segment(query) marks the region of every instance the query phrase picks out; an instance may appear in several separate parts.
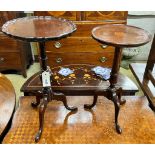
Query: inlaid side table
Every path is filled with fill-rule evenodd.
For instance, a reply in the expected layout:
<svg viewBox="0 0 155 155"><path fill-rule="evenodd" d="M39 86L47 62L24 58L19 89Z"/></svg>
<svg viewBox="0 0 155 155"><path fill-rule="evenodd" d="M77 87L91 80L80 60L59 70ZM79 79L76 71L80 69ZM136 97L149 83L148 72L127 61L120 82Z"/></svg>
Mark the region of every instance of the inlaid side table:
<svg viewBox="0 0 155 155"><path fill-rule="evenodd" d="M72 111L76 111L78 109L75 107L70 107L67 105L66 96L62 93L58 93L54 92L51 88L52 80L51 82L51 77L52 73L50 69L47 65L47 58L45 50L45 42L47 41L61 39L59 38L65 37L72 33L76 30L76 28L75 24L70 21L68 21L64 19L51 17L52 16L43 16L37 17L39 16L34 16L32 17L27 17L15 19L7 22L3 25L2 30L5 34L16 39L17 39L30 42L37 42L39 43L40 51L40 57L41 71L40 78L42 82L42 88L41 93L43 94L43 98L41 103L37 103L37 104L33 103L32 106L35 107L39 105L39 130L37 134L36 133L35 141L37 142L40 138L42 133L44 120L44 113L48 103L49 102L54 99L56 99L62 101L67 109Z"/></svg>
<svg viewBox="0 0 155 155"><path fill-rule="evenodd" d="M121 134L122 130L118 122L118 118L120 107L120 105L126 103L124 102L126 101L121 99L122 95L122 89L121 87L119 88L116 87L121 58L122 53L122 49L120 48L127 47L137 47L143 45L147 43L151 40L151 35L146 31L142 29L137 27L120 24L114 24L112 25L105 25L97 27L96 27L92 30L92 34L93 38L102 43L113 46L115 47L115 51L111 73L110 80L109 78L110 85L107 89L106 91L99 91L99 90L95 92L93 104L84 106L85 108L90 109L96 105L97 97L102 94L103 95L114 102L115 110L115 123L116 131Z"/></svg>

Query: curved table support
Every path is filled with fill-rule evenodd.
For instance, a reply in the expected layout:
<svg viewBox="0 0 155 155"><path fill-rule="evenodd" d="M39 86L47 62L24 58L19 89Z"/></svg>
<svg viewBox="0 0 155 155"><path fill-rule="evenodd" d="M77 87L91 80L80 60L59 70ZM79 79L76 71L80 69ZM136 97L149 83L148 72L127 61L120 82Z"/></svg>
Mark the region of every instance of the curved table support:
<svg viewBox="0 0 155 155"><path fill-rule="evenodd" d="M90 109L94 107L96 105L98 97L97 93L95 93L94 96L93 103L91 104L85 104L84 107L86 109Z"/></svg>
<svg viewBox="0 0 155 155"><path fill-rule="evenodd" d="M48 99L47 94L44 94L43 100L40 105L39 108L39 130L36 135L35 138L35 142L38 142L40 139L42 134L44 121L44 114L48 103Z"/></svg>
<svg viewBox="0 0 155 155"><path fill-rule="evenodd" d="M35 137L35 142L38 142L40 139L42 134L44 121L44 115L48 102L53 101L51 100L55 100L62 101L64 105L66 108L67 109L73 112L76 112L77 111L77 107L70 107L67 105L67 101L66 96L62 93L58 93L52 92L52 89L50 87L48 88L45 87L43 90L43 96L38 96L40 95L36 96L37 101L35 102L37 103L32 102L31 104L33 107L37 107L39 104L39 129ZM42 98L42 102L41 100Z"/></svg>

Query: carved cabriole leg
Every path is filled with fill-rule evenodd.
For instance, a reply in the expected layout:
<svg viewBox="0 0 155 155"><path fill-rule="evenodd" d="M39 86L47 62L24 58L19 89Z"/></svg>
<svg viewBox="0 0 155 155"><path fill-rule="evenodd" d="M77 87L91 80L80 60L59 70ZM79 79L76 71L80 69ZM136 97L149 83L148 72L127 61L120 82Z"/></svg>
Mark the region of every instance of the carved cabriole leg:
<svg viewBox="0 0 155 155"><path fill-rule="evenodd" d="M44 97L42 103L40 104L39 111L39 130L35 137L35 142L38 142L40 139L42 134L44 121L44 115L47 105L48 102L46 97Z"/></svg>
<svg viewBox="0 0 155 155"><path fill-rule="evenodd" d="M53 95L53 99L60 101L62 101L66 109L70 110L71 111L76 111L79 109L76 107L70 107L68 106L66 96L62 93L55 93L54 91Z"/></svg>
<svg viewBox="0 0 155 155"><path fill-rule="evenodd" d="M115 47L115 51L113 63L110 79L109 78L110 85L107 91L108 93L108 98L114 102L115 110L115 124L116 130L119 134L123 131L122 130L119 125L118 122L118 117L120 108L120 104L124 104L125 102L126 101L121 101L122 92L122 88L119 88L117 91L115 86L117 83L118 73L119 71L122 52L121 48L119 47Z"/></svg>
<svg viewBox="0 0 155 155"><path fill-rule="evenodd" d="M40 103L39 110L39 130L35 137L35 142L38 142L40 139L42 134L44 121L44 114L49 100L48 96L49 98L48 94L44 94L42 102Z"/></svg>
<svg viewBox="0 0 155 155"><path fill-rule="evenodd" d="M94 95L93 103L89 105L90 104L85 104L84 107L85 109L89 109L93 108L96 104L97 102L98 94L96 92Z"/></svg>
<svg viewBox="0 0 155 155"><path fill-rule="evenodd" d="M120 105L118 97L116 93L116 90L112 91L111 90L112 95L112 99L110 99L114 102L115 110L115 125L117 133L120 133L118 134L122 133L122 130L118 122L118 118L120 107Z"/></svg>

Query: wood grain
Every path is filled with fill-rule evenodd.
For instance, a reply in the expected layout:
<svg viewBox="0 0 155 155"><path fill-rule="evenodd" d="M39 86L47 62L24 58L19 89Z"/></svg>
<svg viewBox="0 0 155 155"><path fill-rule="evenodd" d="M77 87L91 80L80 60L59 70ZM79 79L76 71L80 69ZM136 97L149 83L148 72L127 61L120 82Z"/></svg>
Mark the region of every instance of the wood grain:
<svg viewBox="0 0 155 155"><path fill-rule="evenodd" d="M143 45L147 43L151 40L151 35L146 31L140 28L132 26L121 24L114 24L110 25L110 24L108 25L98 26L92 30L92 35L96 40L101 41L101 42L106 44L115 46L120 47L135 47Z"/></svg>
<svg viewBox="0 0 155 155"><path fill-rule="evenodd" d="M34 16L30 17L26 17L14 19L7 22L2 26L2 32L9 36L14 38L31 42L36 41L44 41L56 39L60 38L69 34L70 34L76 30L76 26L72 22L68 21L65 19L58 18L47 16ZM24 32L23 30L24 28Z"/></svg>
<svg viewBox="0 0 155 155"><path fill-rule="evenodd" d="M50 144L114 144L133 144L131 143L140 144L155 144L155 119L153 111L148 107L148 102L145 97L135 97L126 97L127 103L121 107L119 118L119 121L123 129L123 133L120 135L116 133L114 125L114 106L112 102L102 97L98 99L97 106L92 110L84 110L83 105L92 102L92 97L68 97L68 101L70 105L74 105L78 107L78 113L72 113L65 109L61 102L54 101L48 104L48 107L45 116L45 121L43 133L39 143ZM5 138L3 142L5 144L20 144L22 143L27 144L34 143L34 136L38 129L38 109L32 108L30 104L33 98L29 97L22 97L20 100L20 106L15 115L13 120L13 124L11 129Z"/></svg>
<svg viewBox="0 0 155 155"><path fill-rule="evenodd" d="M0 73L0 141L1 141L3 137L6 133L6 130L7 132L9 126L9 122L10 122L13 115L14 110L15 106L15 91L11 83L4 75Z"/></svg>
<svg viewBox="0 0 155 155"><path fill-rule="evenodd" d="M32 64L33 60L32 57L31 48L29 43L20 42L9 37L4 34L0 31L0 71L15 70L22 74L25 78L27 76L26 74L26 70L28 66ZM23 16L24 15L20 12L16 11L1 11L0 14L0 27L6 22L15 18Z"/></svg>

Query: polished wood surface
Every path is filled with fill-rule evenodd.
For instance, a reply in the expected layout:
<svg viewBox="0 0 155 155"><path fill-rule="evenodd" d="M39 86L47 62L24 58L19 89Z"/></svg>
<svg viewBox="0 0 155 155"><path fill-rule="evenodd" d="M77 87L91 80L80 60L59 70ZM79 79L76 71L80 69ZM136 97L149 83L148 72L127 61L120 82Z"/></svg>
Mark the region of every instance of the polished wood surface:
<svg viewBox="0 0 155 155"><path fill-rule="evenodd" d="M11 120L13 116L15 105L15 91L10 81L10 80L7 79L4 75L0 73L0 142L5 135L8 130L9 126L11 122Z"/></svg>
<svg viewBox="0 0 155 155"><path fill-rule="evenodd" d="M109 24L124 24L126 23L127 15L127 11L36 11L35 10L34 15L41 16L51 16L64 18L69 20L73 20L77 27L77 31L76 31L70 36L64 39L62 39L58 41L50 41L45 44L47 54L48 58L48 65L52 68L53 66L57 66L71 64L80 64L78 63L85 64L100 65L106 67L112 67L112 63L114 55L114 49L112 46L108 46L108 47L97 42L92 38L91 34L91 30L95 27L100 25ZM104 57L105 61L100 62L102 58L102 61Z"/></svg>
<svg viewBox="0 0 155 155"><path fill-rule="evenodd" d="M126 20L128 11L35 11L35 15L44 16L52 16L64 18L69 20L78 21L91 21L108 20Z"/></svg>
<svg viewBox="0 0 155 155"><path fill-rule="evenodd" d="M29 43L21 42L20 42L11 38L0 32L0 71L7 71L7 73L11 73L8 71L13 70L17 71L13 73L19 73L23 75L25 77L27 76L26 71L27 67L29 67L33 62L33 61L30 44ZM1 11L0 14L0 27L6 22L9 20L13 20L12 19L24 16L22 12L10 11Z"/></svg>
<svg viewBox="0 0 155 155"><path fill-rule="evenodd" d="M153 84L149 81L146 79L144 79L144 74L146 66L146 63L133 63L129 65L132 72L139 84L144 93L147 97L150 102L150 105L153 110L155 110L155 88ZM155 70L154 68L153 73L152 71L154 78L155 76Z"/></svg>
<svg viewBox="0 0 155 155"><path fill-rule="evenodd" d="M5 34L15 38L18 39L29 41L44 41L56 39L60 38L69 34L70 34L76 30L76 26L72 22L65 20L67 19L56 18L49 16L33 16L31 17L27 17L14 19L5 23L2 28L2 32L5 33ZM24 32L23 30L24 28Z"/></svg>
<svg viewBox="0 0 155 155"><path fill-rule="evenodd" d="M143 45L147 43L151 40L151 35L146 31L140 28L132 26L121 24L114 24L112 25L105 25L97 27L92 30L92 36L96 39L100 41L109 45L111 45L119 47L135 47Z"/></svg>
<svg viewBox="0 0 155 155"><path fill-rule="evenodd" d="M67 97L69 105L73 105L78 107L77 113L69 112L64 107L61 102L54 101L49 104L46 112L45 119L43 134L39 142L39 143L50 144L108 144L134 144L155 144L155 121L154 112L149 108L147 99L144 97L126 97L126 104L122 106L119 117L120 123L123 128L123 134L119 135L115 132L114 123L114 107L112 102L103 97L99 98L96 108L92 110L83 110L83 104L92 102L92 97L82 97ZM4 144L19 144L23 143L25 144L34 143L34 136L38 128L38 110L31 107L29 102L32 102L34 98L30 97L21 97L20 100L20 106L17 110L14 116L12 128L11 129L3 141Z"/></svg>
<svg viewBox="0 0 155 155"><path fill-rule="evenodd" d="M47 58L45 48L45 42L51 40L55 40L60 39L67 36L72 33L76 30L76 28L75 24L70 21L65 20L67 19L58 18L47 16L35 16L31 17L19 18L12 20L11 20L5 23L2 28L2 32L7 35L16 39L32 42L39 42L40 59L41 71L41 78L43 78L43 73L47 75L46 73L49 73L48 80L51 80L52 73L50 68L47 65ZM67 103L66 97L63 93L59 92L60 93L54 92L51 88L51 84L47 85L49 86L44 86L43 82L42 85L42 89L41 93L43 100L39 100L37 104L33 103L32 104L33 107L37 107L39 104L39 128L37 133L35 137L35 142L38 142L42 134L43 127L44 123L44 114L48 103L54 99L55 98L57 98L57 100L63 101L65 108L71 111L77 111L77 107L69 107ZM35 96L38 97L38 95ZM25 31L22 30L24 29Z"/></svg>
<svg viewBox="0 0 155 155"><path fill-rule="evenodd" d="M118 76L120 65L121 60L122 56L122 47L135 47L143 45L147 43L151 40L151 35L146 31L137 27L130 26L122 24L114 24L108 25L109 24L101 26L95 27L92 31L92 36L98 41L102 43L104 43L108 45L114 46L115 48L113 63L112 68L110 75L110 80L109 78L110 85L106 91L107 93L106 97L111 100L114 104L115 108L115 124L116 130L120 135L122 132L122 130L119 124L119 122L118 118L121 105L125 104L126 100L122 99L122 95L123 91L122 87L118 88L116 86L118 80ZM100 93L99 92L95 92L93 104L89 105L85 105L85 108L90 109L96 105L97 98Z"/></svg>
<svg viewBox="0 0 155 155"><path fill-rule="evenodd" d="M62 92L67 95L79 95L83 96L88 95L93 95L95 91L101 90L105 90L110 86L109 81L104 81L99 77L96 76L91 70L91 68L96 67L93 65L82 65L78 64L80 65L67 65L63 66L55 67L51 69L53 73L52 80L52 86L53 91L60 92ZM42 90L42 86L39 72L35 74L32 77L24 83L21 89L22 92L26 95L36 94L37 92ZM123 89L123 95L134 95L138 90L137 86L126 76L119 73L117 87L122 87ZM74 73L66 77L63 76L58 73L58 71L62 68L60 67L65 67L74 70Z"/></svg>

